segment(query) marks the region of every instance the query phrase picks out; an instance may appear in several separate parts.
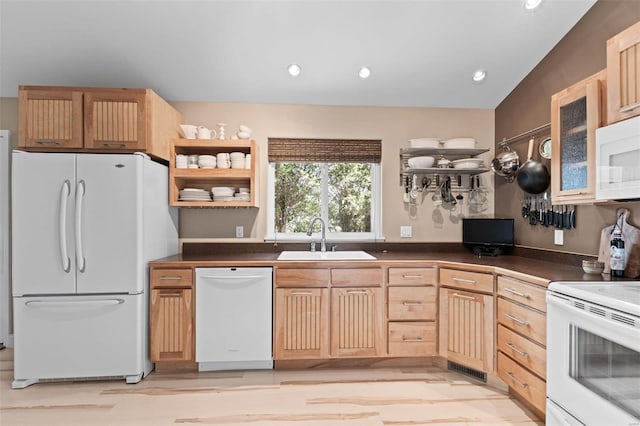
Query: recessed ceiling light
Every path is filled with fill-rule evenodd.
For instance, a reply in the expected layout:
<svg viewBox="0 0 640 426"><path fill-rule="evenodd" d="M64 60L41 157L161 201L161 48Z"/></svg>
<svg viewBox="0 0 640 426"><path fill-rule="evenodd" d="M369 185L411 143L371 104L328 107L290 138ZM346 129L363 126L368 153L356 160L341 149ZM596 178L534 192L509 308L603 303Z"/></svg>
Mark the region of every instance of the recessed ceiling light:
<svg viewBox="0 0 640 426"><path fill-rule="evenodd" d="M480 70L476 70L473 75L473 81L476 82L480 82L484 80L486 76L486 71L479 69Z"/></svg>
<svg viewBox="0 0 640 426"><path fill-rule="evenodd" d="M525 0L524 5L525 9L528 10L532 10L536 8L541 5L542 0Z"/></svg>
<svg viewBox="0 0 640 426"><path fill-rule="evenodd" d="M289 74L294 77L297 77L301 72L301 68L299 65L295 64L290 64L287 69Z"/></svg>
<svg viewBox="0 0 640 426"><path fill-rule="evenodd" d="M362 67L359 71L359 77L363 79L367 79L371 74L371 70L367 67Z"/></svg>

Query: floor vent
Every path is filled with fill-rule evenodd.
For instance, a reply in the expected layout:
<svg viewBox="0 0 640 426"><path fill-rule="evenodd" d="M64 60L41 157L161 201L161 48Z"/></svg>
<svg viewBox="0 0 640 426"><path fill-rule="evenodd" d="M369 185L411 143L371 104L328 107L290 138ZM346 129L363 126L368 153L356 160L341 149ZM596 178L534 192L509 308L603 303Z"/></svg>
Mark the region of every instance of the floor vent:
<svg viewBox="0 0 640 426"><path fill-rule="evenodd" d="M473 378L481 381L485 384L487 381L487 374L483 372L470 368L454 362L448 361L448 370L457 372Z"/></svg>

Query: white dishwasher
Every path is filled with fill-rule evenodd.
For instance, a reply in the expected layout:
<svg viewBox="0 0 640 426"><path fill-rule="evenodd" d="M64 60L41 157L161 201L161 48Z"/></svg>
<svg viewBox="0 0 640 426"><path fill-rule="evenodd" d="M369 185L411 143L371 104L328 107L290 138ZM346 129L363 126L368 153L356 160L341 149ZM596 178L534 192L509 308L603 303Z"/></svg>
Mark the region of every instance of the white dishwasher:
<svg viewBox="0 0 640 426"><path fill-rule="evenodd" d="M246 369L273 369L272 346L272 268L233 268L196 268L196 359L200 371Z"/></svg>

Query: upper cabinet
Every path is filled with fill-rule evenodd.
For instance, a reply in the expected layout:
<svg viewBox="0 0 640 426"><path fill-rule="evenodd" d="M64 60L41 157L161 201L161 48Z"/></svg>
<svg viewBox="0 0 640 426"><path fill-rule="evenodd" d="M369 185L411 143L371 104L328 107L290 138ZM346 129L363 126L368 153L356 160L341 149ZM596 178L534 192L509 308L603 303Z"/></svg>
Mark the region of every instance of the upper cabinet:
<svg viewBox="0 0 640 426"><path fill-rule="evenodd" d="M640 115L640 21L607 41L607 65L608 99L607 105L608 123L612 123Z"/></svg>
<svg viewBox="0 0 640 426"><path fill-rule="evenodd" d="M551 99L551 137L552 141L551 164L551 191L553 204L567 204L592 203L595 199L595 130L606 122L604 102L606 98L606 70L603 70L553 95Z"/></svg>
<svg viewBox="0 0 640 426"><path fill-rule="evenodd" d="M19 147L26 150L40 151L143 152L168 161L171 141L178 136L178 125L184 122L182 115L150 89L116 89L61 87L19 86Z"/></svg>

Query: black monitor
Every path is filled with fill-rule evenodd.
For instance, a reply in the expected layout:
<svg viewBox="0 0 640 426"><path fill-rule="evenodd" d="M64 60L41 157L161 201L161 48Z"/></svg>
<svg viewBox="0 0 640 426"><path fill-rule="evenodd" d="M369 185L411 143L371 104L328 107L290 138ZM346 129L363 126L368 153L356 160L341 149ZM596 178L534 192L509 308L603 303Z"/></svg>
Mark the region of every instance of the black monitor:
<svg viewBox="0 0 640 426"><path fill-rule="evenodd" d="M465 246L471 248L477 256L486 255L495 256L506 252L512 248L515 242L514 233L514 218L463 218L463 234L462 239Z"/></svg>

